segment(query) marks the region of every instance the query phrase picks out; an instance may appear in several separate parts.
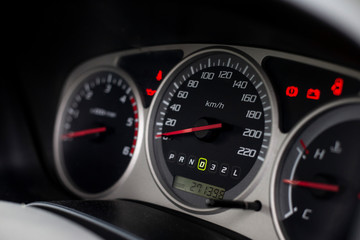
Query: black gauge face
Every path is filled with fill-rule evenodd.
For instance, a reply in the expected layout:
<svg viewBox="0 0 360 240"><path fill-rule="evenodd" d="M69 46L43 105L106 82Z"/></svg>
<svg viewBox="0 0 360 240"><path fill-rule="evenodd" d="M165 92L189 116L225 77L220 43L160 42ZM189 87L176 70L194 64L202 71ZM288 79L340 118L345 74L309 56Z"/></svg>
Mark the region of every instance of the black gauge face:
<svg viewBox="0 0 360 240"><path fill-rule="evenodd" d="M104 191L113 185L121 177L128 165L133 155L136 143L138 127L138 111L136 102L132 90L127 82L118 73L110 71L100 71L90 75L78 83L74 90L67 100L62 116L58 137L59 152L58 155L66 176L75 187L81 191L87 193L98 193Z"/></svg>
<svg viewBox="0 0 360 240"><path fill-rule="evenodd" d="M153 120L151 124L150 148L153 154L152 159L165 188L176 198L188 205L201 208L205 206L205 199L209 198L218 199L232 199L239 195L254 177L265 158L271 134L271 108L269 98L262 77L252 64L243 57L227 51L208 51L195 56L178 67L167 80L161 91L151 116Z"/></svg>
<svg viewBox="0 0 360 240"><path fill-rule="evenodd" d="M360 137L360 104L337 109L319 118L299 134L293 145L287 152L281 162L276 184L275 200L277 204L277 213L280 224L286 238L291 239L335 239L352 239L351 236L359 226L355 226L355 217L360 218Z"/></svg>

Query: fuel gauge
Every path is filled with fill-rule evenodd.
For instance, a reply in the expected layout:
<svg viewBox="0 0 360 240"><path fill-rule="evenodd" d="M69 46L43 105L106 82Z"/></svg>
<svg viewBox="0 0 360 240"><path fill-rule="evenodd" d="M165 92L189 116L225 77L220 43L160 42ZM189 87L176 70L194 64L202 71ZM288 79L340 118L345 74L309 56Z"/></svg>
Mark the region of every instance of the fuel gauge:
<svg viewBox="0 0 360 240"><path fill-rule="evenodd" d="M360 206L360 104L358 99L339 104L332 104L321 113L313 115L310 122L308 121L301 124L300 131L296 131L291 135L290 146L285 152L279 161L278 170L274 182L275 186L273 200L275 207L274 215L278 218L276 224L280 233L281 237L288 239L356 239L352 236L359 226L352 226L355 218L359 218Z"/></svg>

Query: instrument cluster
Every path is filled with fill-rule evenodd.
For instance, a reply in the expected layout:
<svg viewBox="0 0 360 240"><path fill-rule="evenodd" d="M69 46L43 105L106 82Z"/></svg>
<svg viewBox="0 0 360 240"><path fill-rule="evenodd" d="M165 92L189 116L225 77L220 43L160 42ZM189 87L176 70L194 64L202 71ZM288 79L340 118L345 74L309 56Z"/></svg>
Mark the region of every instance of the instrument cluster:
<svg viewBox="0 0 360 240"><path fill-rule="evenodd" d="M360 219L360 180L356 170L360 168L359 138L360 134L360 72L334 64L278 51L238 46L185 44L151 47L125 51L104 55L88 61L77 67L69 76L64 87L58 110L53 142L54 146L56 170L62 183L72 192L85 199L109 199L120 198L148 202L193 215L254 239L341 239L351 239L351 233L357 229L353 223ZM331 233L322 228L335 225Z"/></svg>

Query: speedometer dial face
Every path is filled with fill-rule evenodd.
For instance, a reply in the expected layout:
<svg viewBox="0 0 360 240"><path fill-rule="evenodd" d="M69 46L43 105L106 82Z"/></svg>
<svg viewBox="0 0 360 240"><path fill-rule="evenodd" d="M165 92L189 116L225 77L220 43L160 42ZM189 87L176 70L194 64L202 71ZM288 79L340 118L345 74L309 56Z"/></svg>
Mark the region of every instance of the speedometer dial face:
<svg viewBox="0 0 360 240"><path fill-rule="evenodd" d="M154 171L166 193L177 202L196 208L205 208L205 202L206 198L219 199L234 199L247 187L258 171L265 158L271 136L272 110L266 84L263 76L254 63L244 56L231 51L219 50L206 50L190 57L179 64L169 76L158 94L157 99L153 104L149 125L149 144L148 149Z"/></svg>
<svg viewBox="0 0 360 240"><path fill-rule="evenodd" d="M74 84L72 90L69 95L65 96L64 102L60 109L59 118L55 135L55 142L57 165L60 175L69 188L80 195L89 194L98 194L108 189L118 181L127 168L135 150L137 139L139 123L139 115L137 103L132 85L123 77L125 73L119 72L119 70L104 69L95 71L79 78Z"/></svg>

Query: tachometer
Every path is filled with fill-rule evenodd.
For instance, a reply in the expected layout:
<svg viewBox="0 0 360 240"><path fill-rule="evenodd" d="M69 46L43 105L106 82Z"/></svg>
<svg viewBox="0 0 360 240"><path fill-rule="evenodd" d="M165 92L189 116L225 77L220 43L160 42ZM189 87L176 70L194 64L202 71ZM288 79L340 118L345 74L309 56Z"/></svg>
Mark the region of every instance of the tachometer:
<svg viewBox="0 0 360 240"><path fill-rule="evenodd" d="M221 49L213 49L199 52L187 58L170 73L157 96L151 108L148 139L148 151L154 173L165 193L175 202L189 207L206 208L205 199L234 199L247 187L257 173L265 159L270 140L272 127L272 107L267 84L264 76L255 63L246 56L229 50Z"/></svg>
<svg viewBox="0 0 360 240"><path fill-rule="evenodd" d="M94 70L79 77L70 88L66 89L63 102L59 110L54 142L58 172L64 183L76 193L82 196L87 196L100 193L105 191L115 184L126 170L135 151L139 129L139 116L138 95L134 85L126 74L118 69L105 68Z"/></svg>

